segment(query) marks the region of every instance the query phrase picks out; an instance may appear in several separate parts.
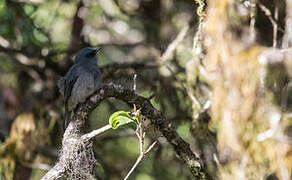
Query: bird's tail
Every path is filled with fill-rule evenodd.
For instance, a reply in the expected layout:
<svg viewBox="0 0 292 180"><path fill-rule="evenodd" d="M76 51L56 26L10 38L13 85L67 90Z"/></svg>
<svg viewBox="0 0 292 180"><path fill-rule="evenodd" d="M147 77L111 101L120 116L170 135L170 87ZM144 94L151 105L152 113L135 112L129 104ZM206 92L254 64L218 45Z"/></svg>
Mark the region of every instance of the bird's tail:
<svg viewBox="0 0 292 180"><path fill-rule="evenodd" d="M71 111L70 111L66 108L65 107L65 111L63 125L64 132L68 126L70 122L71 115Z"/></svg>

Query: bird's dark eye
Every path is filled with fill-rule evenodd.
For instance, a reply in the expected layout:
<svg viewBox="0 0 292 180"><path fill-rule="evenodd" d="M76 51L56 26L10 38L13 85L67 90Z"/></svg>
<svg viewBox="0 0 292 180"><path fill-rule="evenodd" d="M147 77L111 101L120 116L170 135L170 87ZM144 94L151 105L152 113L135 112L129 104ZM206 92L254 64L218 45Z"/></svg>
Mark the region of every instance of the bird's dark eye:
<svg viewBox="0 0 292 180"><path fill-rule="evenodd" d="M86 57L94 57L96 55L96 51L94 50L92 50L86 54Z"/></svg>

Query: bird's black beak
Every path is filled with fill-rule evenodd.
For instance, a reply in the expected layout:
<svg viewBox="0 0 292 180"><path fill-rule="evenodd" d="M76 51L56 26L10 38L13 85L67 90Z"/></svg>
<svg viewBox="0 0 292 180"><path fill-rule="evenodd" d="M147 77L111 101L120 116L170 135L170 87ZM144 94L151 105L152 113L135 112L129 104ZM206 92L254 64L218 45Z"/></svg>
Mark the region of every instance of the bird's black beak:
<svg viewBox="0 0 292 180"><path fill-rule="evenodd" d="M85 56L89 58L96 56L96 54L101 50L100 46L99 48L89 50L91 51L89 52L85 55Z"/></svg>
<svg viewBox="0 0 292 180"><path fill-rule="evenodd" d="M95 54L96 54L103 48L99 47L94 50Z"/></svg>

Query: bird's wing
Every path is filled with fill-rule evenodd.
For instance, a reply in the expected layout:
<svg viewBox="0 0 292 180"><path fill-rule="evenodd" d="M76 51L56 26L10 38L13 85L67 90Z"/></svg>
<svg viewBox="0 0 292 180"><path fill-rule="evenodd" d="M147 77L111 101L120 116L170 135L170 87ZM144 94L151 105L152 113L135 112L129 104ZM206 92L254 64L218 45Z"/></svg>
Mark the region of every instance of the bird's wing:
<svg viewBox="0 0 292 180"><path fill-rule="evenodd" d="M95 91L99 88L101 87L101 83L102 75L100 70L97 64L96 63L91 66L90 67L88 70L90 74L93 78L94 90Z"/></svg>
<svg viewBox="0 0 292 180"><path fill-rule="evenodd" d="M65 108L67 108L69 98L70 98L72 90L76 81L77 81L78 77L78 73L74 72L74 69L70 70L72 71L69 71L68 75L66 75L66 77L64 81L64 94L65 104Z"/></svg>
<svg viewBox="0 0 292 180"><path fill-rule="evenodd" d="M71 96L72 90L76 81L77 81L78 77L79 76L75 73L72 73L68 72L70 73L64 81L64 91L65 107L65 111L63 125L63 129L66 130L66 129L69 124L71 116L71 108L69 111L68 107L68 103L69 99Z"/></svg>
<svg viewBox="0 0 292 180"><path fill-rule="evenodd" d="M94 71L93 75L94 77L94 84L95 90L96 90L101 87L102 75L100 69L97 67Z"/></svg>
<svg viewBox="0 0 292 180"><path fill-rule="evenodd" d="M66 78L62 77L58 80L58 85L57 83L59 90L59 91L64 97L64 87L65 79Z"/></svg>
<svg viewBox="0 0 292 180"><path fill-rule="evenodd" d="M77 80L74 85L73 89L72 90L71 96L74 97L72 100L70 98L70 102L75 108L75 105L85 102L86 98L92 94L95 90L94 81L94 77L92 73L84 71L82 74L80 74Z"/></svg>
<svg viewBox="0 0 292 180"><path fill-rule="evenodd" d="M78 76L73 77L75 78L70 78L69 80L65 80L65 84L66 84L64 88L64 94L65 104L65 108L68 104L68 101L71 95L72 90L74 86L74 85L78 78Z"/></svg>

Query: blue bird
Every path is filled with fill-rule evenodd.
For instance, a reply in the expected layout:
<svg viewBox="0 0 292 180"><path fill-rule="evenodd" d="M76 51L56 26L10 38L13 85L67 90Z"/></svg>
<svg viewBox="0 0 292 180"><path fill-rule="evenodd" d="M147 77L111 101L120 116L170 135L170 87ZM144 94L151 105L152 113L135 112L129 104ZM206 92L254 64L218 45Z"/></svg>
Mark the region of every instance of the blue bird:
<svg viewBox="0 0 292 180"><path fill-rule="evenodd" d="M60 78L58 82L59 92L64 96L65 104L65 110L63 126L64 130L65 131L70 122L71 114L72 110L76 108L79 103L84 103L87 97L88 97L99 88L101 87L101 72L97 64L98 60L96 56L98 52L102 48L95 48L97 49L87 47L78 51L73 65L66 74L65 76Z"/></svg>

